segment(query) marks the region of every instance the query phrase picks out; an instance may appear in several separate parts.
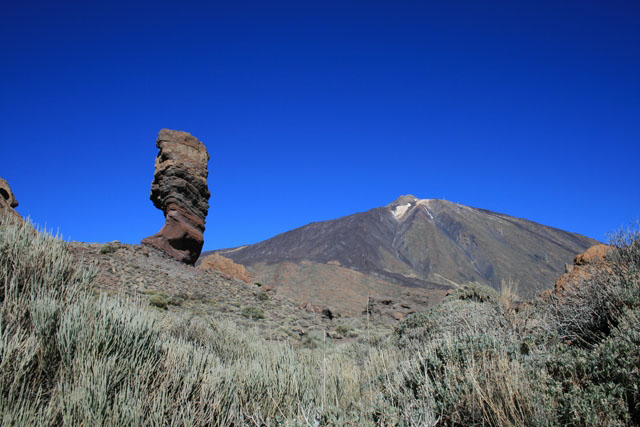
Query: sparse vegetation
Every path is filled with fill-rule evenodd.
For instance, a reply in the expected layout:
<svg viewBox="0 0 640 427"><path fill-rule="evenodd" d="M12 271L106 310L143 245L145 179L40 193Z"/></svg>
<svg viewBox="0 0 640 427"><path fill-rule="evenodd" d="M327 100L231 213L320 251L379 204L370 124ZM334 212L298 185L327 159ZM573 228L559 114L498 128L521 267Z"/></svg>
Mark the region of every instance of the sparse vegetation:
<svg viewBox="0 0 640 427"><path fill-rule="evenodd" d="M36 234L8 218L0 218L0 419L2 425L410 425L636 425L640 423L640 253L640 234L637 230L619 234L606 264L593 267L592 276L562 298L554 296L514 310L495 292L472 284L454 292L440 305L402 320L391 338L362 334L355 341L337 346L317 331L303 332L299 348L288 342L267 341L255 332L211 316L153 310L143 300L92 294L95 272L74 262L65 243L44 233ZM247 305L239 311L256 321L263 309ZM334 331L345 336L353 331L340 323ZM159 295L168 306L173 297ZM282 337L292 332L276 330Z"/></svg>
<svg viewBox="0 0 640 427"><path fill-rule="evenodd" d="M253 306L249 306L242 308L241 312L244 317L249 319L252 320L256 320L263 319L264 317L264 312L261 308Z"/></svg>
<svg viewBox="0 0 640 427"><path fill-rule="evenodd" d="M150 305L162 309L166 309L169 304L169 302L166 298L166 297L160 294L152 294L149 298Z"/></svg>
<svg viewBox="0 0 640 427"><path fill-rule="evenodd" d="M113 245L108 243L101 246L99 252L101 254L108 254L113 253L117 251L117 247L116 247Z"/></svg>

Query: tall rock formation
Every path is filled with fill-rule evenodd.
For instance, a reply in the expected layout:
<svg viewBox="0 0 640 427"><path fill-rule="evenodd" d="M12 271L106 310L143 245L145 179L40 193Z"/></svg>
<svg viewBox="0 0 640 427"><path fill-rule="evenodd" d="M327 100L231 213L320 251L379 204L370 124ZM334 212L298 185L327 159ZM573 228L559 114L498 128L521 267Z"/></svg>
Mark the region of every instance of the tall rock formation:
<svg viewBox="0 0 640 427"><path fill-rule="evenodd" d="M205 146L190 133L166 129L162 129L159 133L156 145L160 150L156 158L154 178L150 197L156 207L164 212L166 221L164 226L157 234L143 239L142 243L163 251L181 262L193 265L198 258L204 242L203 238L210 194L207 183L209 155Z"/></svg>
<svg viewBox="0 0 640 427"><path fill-rule="evenodd" d="M18 206L18 202L9 185L7 181L1 178L0 179L0 214L4 214L9 215L17 219L22 220L22 217L13 209Z"/></svg>

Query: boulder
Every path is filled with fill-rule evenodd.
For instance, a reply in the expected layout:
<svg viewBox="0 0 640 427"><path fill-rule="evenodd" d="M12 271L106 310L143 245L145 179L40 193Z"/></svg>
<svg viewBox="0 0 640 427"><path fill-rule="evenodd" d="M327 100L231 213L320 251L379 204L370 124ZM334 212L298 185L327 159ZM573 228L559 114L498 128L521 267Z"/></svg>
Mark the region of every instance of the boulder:
<svg viewBox="0 0 640 427"><path fill-rule="evenodd" d="M141 243L161 250L176 259L187 264L194 264L200 255L204 241L203 236L209 205L210 194L207 183L209 155L205 146L196 138L187 132L163 129L159 133L156 145L159 150L155 164L155 170L150 197L156 207L162 210L165 216L165 225L157 234L143 239Z"/></svg>
<svg viewBox="0 0 640 427"><path fill-rule="evenodd" d="M578 285L580 281L591 279L593 273L592 266L603 266L606 262L606 255L611 249L610 245L598 244L589 248L584 252L575 256L573 266L566 266L564 271L567 271L556 280L553 290L549 290L541 293L541 298L547 298L551 295L558 297L564 296L568 290Z"/></svg>
<svg viewBox="0 0 640 427"><path fill-rule="evenodd" d="M204 270L215 270L239 280L241 280L247 283L251 283L252 279L250 274L243 265L235 263L230 259L217 254L212 254L203 258L199 263L198 268ZM263 287L265 291L271 290L272 288Z"/></svg>
<svg viewBox="0 0 640 427"><path fill-rule="evenodd" d="M18 202L9 185L7 181L1 178L0 179L0 214L4 215L8 215L12 217L21 221L23 219L19 214L14 208L18 206Z"/></svg>

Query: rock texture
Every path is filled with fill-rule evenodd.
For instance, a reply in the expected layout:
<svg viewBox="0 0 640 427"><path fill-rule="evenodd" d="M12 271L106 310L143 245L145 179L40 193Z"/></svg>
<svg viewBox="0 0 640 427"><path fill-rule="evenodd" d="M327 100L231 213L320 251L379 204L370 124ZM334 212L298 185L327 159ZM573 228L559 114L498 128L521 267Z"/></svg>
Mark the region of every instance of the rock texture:
<svg viewBox="0 0 640 427"><path fill-rule="evenodd" d="M213 254L205 257L198 261L198 268L204 270L214 270L219 272L226 276L230 276L232 278L240 280L246 283L251 283L252 277L243 265L235 263L230 259L217 254Z"/></svg>
<svg viewBox="0 0 640 427"><path fill-rule="evenodd" d="M207 183L209 155L205 146L190 133L166 129L162 129L159 133L156 145L159 149L155 165L155 171L151 191L151 199L156 207L164 212L166 222L164 226L157 234L143 239L142 243L160 250L180 261L189 264L194 264L200 254L204 242L203 238L210 194Z"/></svg>
<svg viewBox="0 0 640 427"><path fill-rule="evenodd" d="M611 249L610 245L599 244L591 247L584 252L575 256L572 266L566 266L567 271L556 280L553 290L548 290L542 293L540 297L545 298L554 295L561 298L576 287L582 281L588 280L592 277L594 272L593 268L606 266L606 258L607 254Z"/></svg>
<svg viewBox="0 0 640 427"><path fill-rule="evenodd" d="M13 209L18 206L18 202L9 185L7 181L1 178L0 179L0 214L5 214L21 220L23 218Z"/></svg>

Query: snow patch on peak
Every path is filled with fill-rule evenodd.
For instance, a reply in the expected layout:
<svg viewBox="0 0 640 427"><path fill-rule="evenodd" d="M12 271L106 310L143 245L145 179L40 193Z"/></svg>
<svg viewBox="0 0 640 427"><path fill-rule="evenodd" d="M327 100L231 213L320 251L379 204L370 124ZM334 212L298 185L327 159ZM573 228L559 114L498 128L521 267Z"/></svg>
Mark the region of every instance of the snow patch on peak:
<svg viewBox="0 0 640 427"><path fill-rule="evenodd" d="M423 204L422 206L425 211L429 217L432 221L436 221L435 220L427 205L428 204Z"/></svg>
<svg viewBox="0 0 640 427"><path fill-rule="evenodd" d="M409 211L415 207L420 207L424 208L427 213L432 220L434 220L433 216L429 210L428 207L432 201L436 199L419 199L411 195L407 195L405 196L401 196L394 202L387 206L391 211L396 220L401 220Z"/></svg>
<svg viewBox="0 0 640 427"><path fill-rule="evenodd" d="M392 213L397 220L398 220L403 217L411 206L412 206L411 203L407 203L409 204L400 205L396 206L392 211Z"/></svg>

